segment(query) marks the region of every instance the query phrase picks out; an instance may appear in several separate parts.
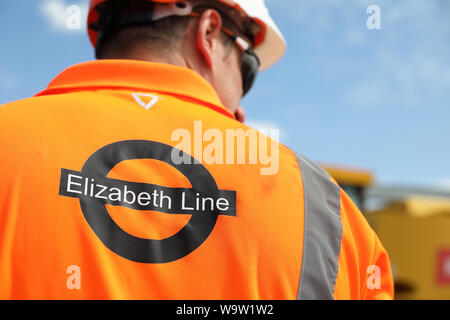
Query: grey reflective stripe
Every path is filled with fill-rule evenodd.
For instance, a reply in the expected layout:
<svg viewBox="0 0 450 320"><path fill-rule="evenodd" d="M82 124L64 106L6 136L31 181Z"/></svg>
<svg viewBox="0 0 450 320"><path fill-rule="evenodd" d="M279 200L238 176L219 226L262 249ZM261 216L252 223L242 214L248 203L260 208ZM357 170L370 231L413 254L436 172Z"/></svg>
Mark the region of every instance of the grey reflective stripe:
<svg viewBox="0 0 450 320"><path fill-rule="evenodd" d="M303 248L303 253L298 295L297 299L316 300L316 299L327 300L334 299L333 295L335 286L338 269L338 261L342 237L342 225L340 215L340 188L330 180L329 174L317 165L297 153L296 155L301 171L303 182L305 209L305 214Z"/></svg>

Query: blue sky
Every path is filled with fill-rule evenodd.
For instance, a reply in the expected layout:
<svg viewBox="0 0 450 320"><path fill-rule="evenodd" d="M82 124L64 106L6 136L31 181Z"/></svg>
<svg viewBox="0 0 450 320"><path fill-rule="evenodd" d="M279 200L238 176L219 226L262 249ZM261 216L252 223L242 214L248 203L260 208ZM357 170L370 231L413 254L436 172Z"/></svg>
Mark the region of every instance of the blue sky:
<svg viewBox="0 0 450 320"><path fill-rule="evenodd" d="M256 86L243 101L249 121L253 125L281 128L281 141L309 158L326 163L372 169L379 184L402 184L420 186L433 186L450 189L450 125L450 0L266 0L268 7L287 40L288 50L281 62L259 76ZM70 4L87 8L87 0L17 0L0 2L0 34L3 45L0 51L0 104L31 96L41 90L59 73L72 64L93 59L93 51L84 30L72 31L65 28L66 16L65 10ZM369 5L378 5L381 9L381 30L369 30L365 24L369 15L365 12Z"/></svg>

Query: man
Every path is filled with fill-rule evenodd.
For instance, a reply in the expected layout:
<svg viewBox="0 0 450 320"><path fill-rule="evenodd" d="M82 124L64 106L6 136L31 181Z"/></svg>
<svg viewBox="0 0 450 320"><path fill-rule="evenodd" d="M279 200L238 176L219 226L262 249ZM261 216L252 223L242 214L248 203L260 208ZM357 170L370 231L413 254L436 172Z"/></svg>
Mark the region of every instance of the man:
<svg viewBox="0 0 450 320"><path fill-rule="evenodd" d="M239 99L251 88L257 72L270 66L282 56L285 47L284 40L261 1L92 0L89 18L89 32L99 60L70 67L56 78L47 89L32 98L0 107L0 143L3 153L0 163L0 299L369 299L390 299L394 294L388 257L380 242L352 201L321 168L286 147L243 125L244 115Z"/></svg>

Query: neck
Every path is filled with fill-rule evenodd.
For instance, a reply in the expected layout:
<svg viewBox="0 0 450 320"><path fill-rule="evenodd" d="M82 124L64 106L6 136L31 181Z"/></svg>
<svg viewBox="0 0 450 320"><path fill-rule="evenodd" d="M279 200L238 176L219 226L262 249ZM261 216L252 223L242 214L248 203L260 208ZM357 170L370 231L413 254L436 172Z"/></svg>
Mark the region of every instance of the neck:
<svg viewBox="0 0 450 320"><path fill-rule="evenodd" d="M182 56L176 55L172 55L170 54L162 56L163 55L154 55L148 52L135 52L132 54L130 54L125 57L121 57L124 59L129 59L145 61L156 62L174 65L184 67L188 67L188 64L186 60Z"/></svg>
<svg viewBox="0 0 450 320"><path fill-rule="evenodd" d="M208 82L209 80L208 72L202 69L202 67L198 60L194 58L188 54L173 54L166 52L164 52L168 54L163 54L159 53L155 54L144 50L138 50L121 57L121 59L131 59L136 60L145 61L168 64L187 68L192 70L204 77Z"/></svg>

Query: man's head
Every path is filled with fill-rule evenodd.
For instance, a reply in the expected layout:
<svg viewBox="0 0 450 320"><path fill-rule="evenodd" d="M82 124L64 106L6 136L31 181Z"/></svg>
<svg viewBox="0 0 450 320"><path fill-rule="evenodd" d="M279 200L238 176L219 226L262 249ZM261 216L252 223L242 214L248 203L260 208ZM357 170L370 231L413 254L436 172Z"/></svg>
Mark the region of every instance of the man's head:
<svg viewBox="0 0 450 320"><path fill-rule="evenodd" d="M241 11L219 1L209 0L204 1L198 0L179 1L163 0L110 0L106 1L92 0L103 3L96 7L97 19L92 19L92 10L90 16L90 34L92 40L92 30L97 32L95 41L97 59L130 59L160 62L187 67L195 71L205 78L215 89L225 107L234 112L239 120L243 120L243 110L240 106L240 100L248 89L259 67L259 61L251 48L260 42L262 26Z"/></svg>

